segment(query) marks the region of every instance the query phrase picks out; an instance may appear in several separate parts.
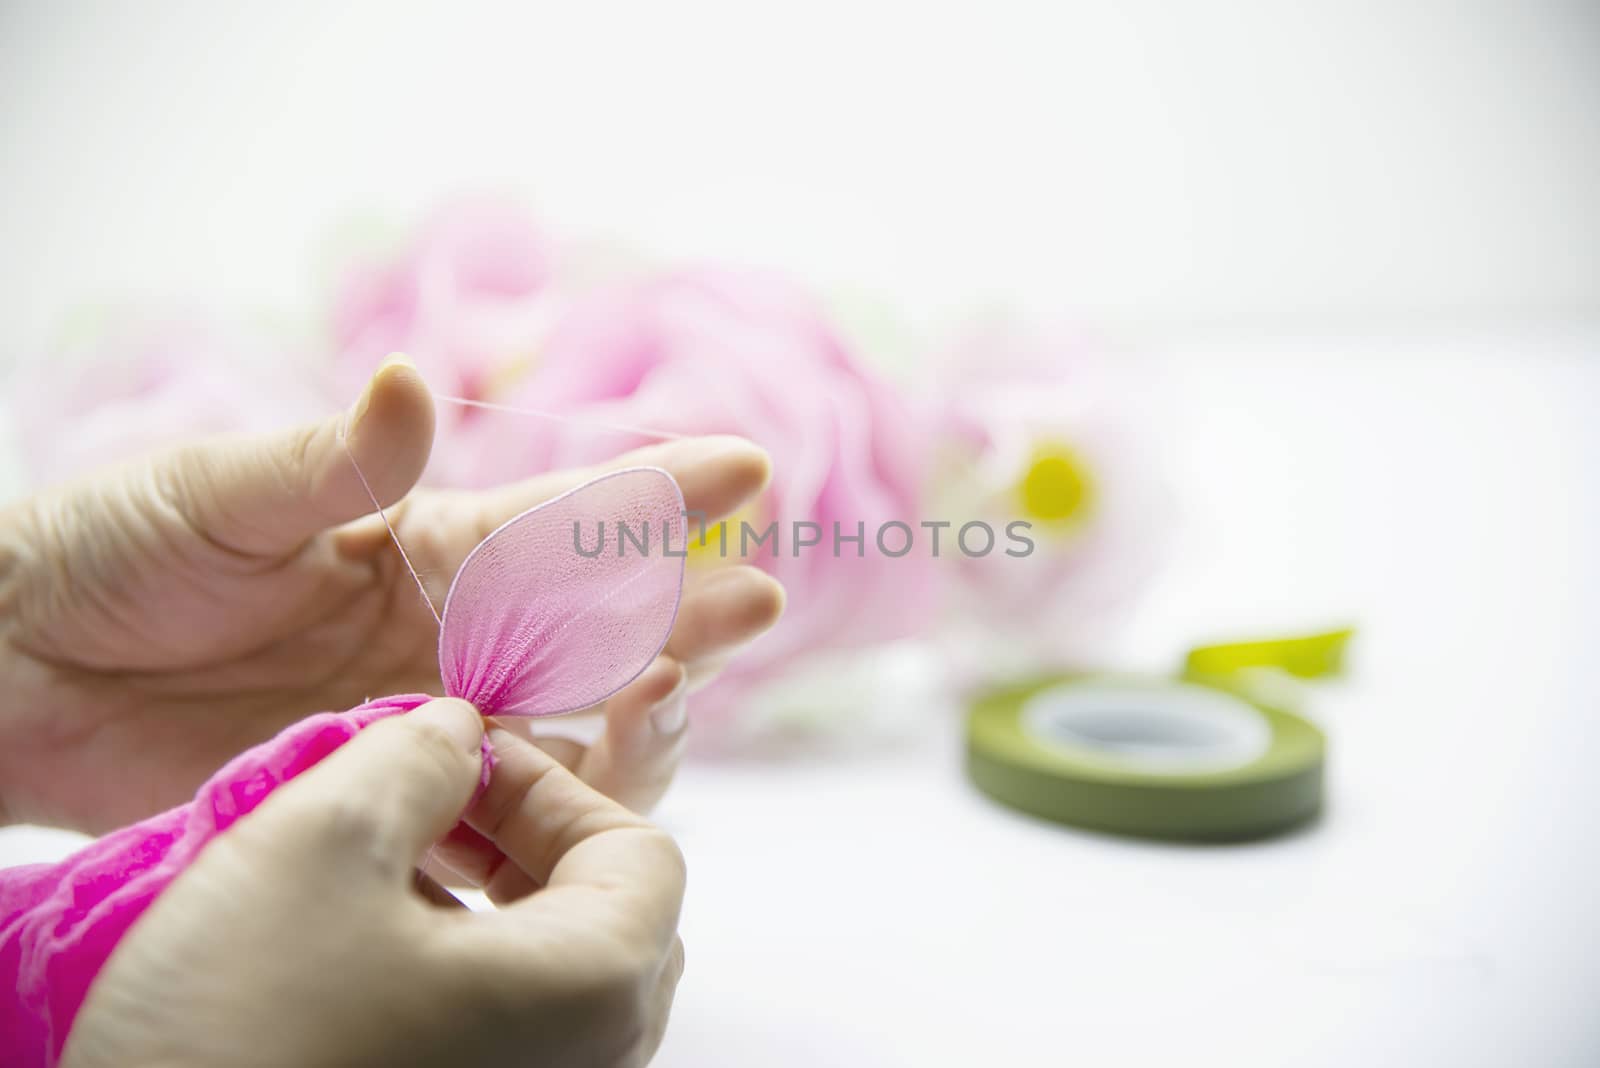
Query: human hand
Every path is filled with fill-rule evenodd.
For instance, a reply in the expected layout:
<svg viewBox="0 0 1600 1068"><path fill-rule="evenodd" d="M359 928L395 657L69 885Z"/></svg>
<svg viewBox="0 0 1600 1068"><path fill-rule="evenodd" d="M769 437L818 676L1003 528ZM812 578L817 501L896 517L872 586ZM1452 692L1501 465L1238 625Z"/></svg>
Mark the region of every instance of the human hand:
<svg viewBox="0 0 1600 1068"><path fill-rule="evenodd" d="M682 855L667 834L586 786L541 749L491 724L497 761L488 787L466 813L466 821L508 860L489 890L500 911L472 913L414 870L420 856L457 821L478 783L483 721L465 701L442 699L370 726L315 767L282 787L215 841L153 904L113 952L77 1015L61 1063L69 1068L133 1064L181 1066L330 1065L640 1065L649 1060L661 1038L684 958L676 930L684 886Z"/></svg>
<svg viewBox="0 0 1600 1068"><path fill-rule="evenodd" d="M142 458L24 501L0 516L0 668L9 696L0 717L0 820L62 824L98 833L179 803L228 758L307 714L343 709L385 692L439 692L436 622L414 587L347 455L342 415L275 435L218 439ZM684 730L679 695L708 680L724 657L774 623L782 607L782 588L756 568L729 567L690 577L672 636L660 660L608 703L604 738L588 749L554 738L544 744L589 782L641 811L658 799L676 764ZM413 489L431 450L434 421L432 399L414 367L402 362L381 367L348 416L347 441L437 605L464 556L502 521L588 478L594 471L563 471L482 493ZM763 487L770 473L766 453L741 438L683 439L630 453L607 466L658 465L678 479L688 507L714 518L732 512Z"/></svg>

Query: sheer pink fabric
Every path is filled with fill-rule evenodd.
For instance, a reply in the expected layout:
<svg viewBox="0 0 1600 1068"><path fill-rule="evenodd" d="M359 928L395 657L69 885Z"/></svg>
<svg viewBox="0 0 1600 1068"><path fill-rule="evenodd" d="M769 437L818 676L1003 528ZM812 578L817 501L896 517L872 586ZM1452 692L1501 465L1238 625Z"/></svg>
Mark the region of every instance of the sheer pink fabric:
<svg viewBox="0 0 1600 1068"><path fill-rule="evenodd" d="M600 704L644 670L663 648L675 619L682 585L686 531L683 500L675 482L659 468L634 468L601 476L506 523L482 542L461 566L447 598L438 650L445 693L471 701L483 714L545 716ZM373 721L410 711L431 698L416 694L372 700L346 712L313 715L232 760L201 787L193 801L103 837L60 863L19 867L0 872L0 978L15 979L15 1000L0 1000L0 1066L54 1065L76 1014L106 958L155 898L192 863L207 843L257 807L274 789L310 768ZM492 754L485 749L484 783L492 771Z"/></svg>
<svg viewBox="0 0 1600 1068"><path fill-rule="evenodd" d="M438 653L445 692L468 700L486 714L544 716L574 711L597 703L596 692L609 696L639 674L663 648L677 611L686 547L684 504L676 483L660 469L635 468L601 476L503 524L465 559L446 598Z"/></svg>

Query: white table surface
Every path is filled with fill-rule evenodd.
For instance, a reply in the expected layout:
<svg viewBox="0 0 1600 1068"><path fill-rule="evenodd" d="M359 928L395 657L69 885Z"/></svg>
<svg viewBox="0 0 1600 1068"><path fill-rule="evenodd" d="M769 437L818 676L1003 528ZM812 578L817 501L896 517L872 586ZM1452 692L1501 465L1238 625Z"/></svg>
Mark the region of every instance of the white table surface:
<svg viewBox="0 0 1600 1068"><path fill-rule="evenodd" d="M689 965L659 1065L1285 1064L1574 1065L1600 1061L1597 805L1600 616L1595 564L1600 335L1564 333L1498 338L1221 343L1163 353L1150 377L1171 417L1166 437L1182 511L1173 559L1121 640L1118 667L1166 668L1190 640L1355 618L1361 627L1354 678L1322 693L1313 711L1330 735L1329 809L1317 825L1282 839L1242 846L1187 847L1120 840L1059 828L1006 811L976 793L962 778L958 711L933 703L899 742L689 767L658 816L682 840L692 874L683 927ZM72 837L20 827L0 833L0 865L61 854Z"/></svg>

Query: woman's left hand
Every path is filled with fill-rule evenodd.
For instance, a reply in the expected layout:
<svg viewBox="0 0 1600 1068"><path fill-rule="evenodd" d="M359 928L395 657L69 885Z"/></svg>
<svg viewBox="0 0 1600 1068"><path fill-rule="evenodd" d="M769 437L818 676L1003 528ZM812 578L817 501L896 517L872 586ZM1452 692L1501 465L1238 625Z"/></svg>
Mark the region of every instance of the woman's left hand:
<svg viewBox="0 0 1600 1068"><path fill-rule="evenodd" d="M414 366L399 361L380 368L351 412L272 436L219 439L146 457L24 501L0 517L0 679L8 693L0 721L0 822L35 821L99 832L179 803L228 758L309 713L342 709L383 693L438 692L437 628L359 480L346 449L358 460L437 605L465 554L501 522L595 474L593 470L557 472L484 493L413 489L432 449L434 402ZM707 680L724 658L776 622L783 605L782 587L756 568L728 566L690 577L673 634L659 660L606 705L606 732L592 748L553 738L540 743L592 785L638 811L653 805L672 777L684 733L683 694ZM740 438L682 439L622 456L610 466L657 465L677 478L689 508L715 518L732 512L765 487L770 464L763 450Z"/></svg>

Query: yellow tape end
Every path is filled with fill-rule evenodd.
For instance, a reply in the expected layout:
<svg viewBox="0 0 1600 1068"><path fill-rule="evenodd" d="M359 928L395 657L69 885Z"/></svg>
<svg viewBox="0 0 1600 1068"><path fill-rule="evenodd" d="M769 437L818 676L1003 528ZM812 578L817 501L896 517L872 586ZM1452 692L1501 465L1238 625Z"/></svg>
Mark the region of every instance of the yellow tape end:
<svg viewBox="0 0 1600 1068"><path fill-rule="evenodd" d="M1354 626L1306 636L1215 644L1196 647L1187 654L1184 670L1185 675L1228 676L1248 669L1275 668L1297 677L1309 679L1322 678L1341 674L1344 668L1346 649L1355 632Z"/></svg>

